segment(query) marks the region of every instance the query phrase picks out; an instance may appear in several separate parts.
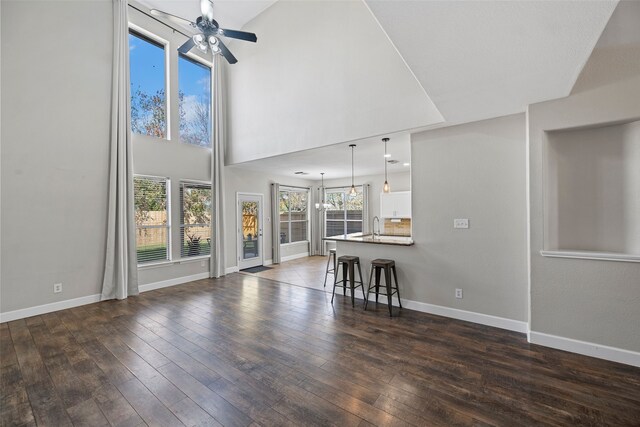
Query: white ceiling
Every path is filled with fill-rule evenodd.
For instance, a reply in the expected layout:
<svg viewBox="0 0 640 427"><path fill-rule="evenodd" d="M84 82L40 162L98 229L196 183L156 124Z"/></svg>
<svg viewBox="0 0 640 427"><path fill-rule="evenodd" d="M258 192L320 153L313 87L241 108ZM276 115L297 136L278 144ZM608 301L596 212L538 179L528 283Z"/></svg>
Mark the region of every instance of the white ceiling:
<svg viewBox="0 0 640 427"><path fill-rule="evenodd" d="M222 28L233 29L240 29L248 22L254 18L267 8L273 4L276 0L214 0L214 16L216 20ZM200 10L200 0L137 0L142 4L152 9L155 8L193 21L201 15Z"/></svg>
<svg viewBox="0 0 640 427"><path fill-rule="evenodd" d="M572 93L582 92L608 84L613 81L621 81L640 76L640 1L621 1L612 16L594 49L592 54L573 88Z"/></svg>
<svg viewBox="0 0 640 427"><path fill-rule="evenodd" d="M491 118L525 111L526 105L569 95L576 81L616 7L619 0L572 1L553 0L519 1L464 1L363 0L390 40L445 119L439 127ZM317 179L320 172L327 172L327 178L350 176L350 164L348 143L336 145L243 163L237 166L282 175L289 175L299 169L309 173L308 178ZM215 16L222 27L239 29L273 4L276 0L214 0ZM376 139L368 142L360 141L356 153L356 175L380 174L384 165L380 160L381 142ZM199 15L199 0L140 0L143 4L192 19ZM409 135L392 139L390 146L406 140L406 148L394 148L395 153L410 156Z"/></svg>
<svg viewBox="0 0 640 427"><path fill-rule="evenodd" d="M273 175L296 177L313 180L320 180L320 172L325 172L325 179L331 179L347 177L351 177L351 150L349 146L350 142L349 142L262 159L234 165L235 167L264 172ZM357 145L354 151L354 170L355 176L377 175L384 173L384 145L380 138L369 138L352 142ZM398 164L388 164L388 173L408 172L411 168L403 163L410 163L411 153L409 133L387 135L391 139L387 144L387 152L392 155L388 160L398 160ZM294 175L296 171L308 172L308 175Z"/></svg>
<svg viewBox="0 0 640 427"><path fill-rule="evenodd" d="M616 6L618 1L443 1L366 0L367 4L445 119L447 125L480 120L524 111L527 105L568 95Z"/></svg>

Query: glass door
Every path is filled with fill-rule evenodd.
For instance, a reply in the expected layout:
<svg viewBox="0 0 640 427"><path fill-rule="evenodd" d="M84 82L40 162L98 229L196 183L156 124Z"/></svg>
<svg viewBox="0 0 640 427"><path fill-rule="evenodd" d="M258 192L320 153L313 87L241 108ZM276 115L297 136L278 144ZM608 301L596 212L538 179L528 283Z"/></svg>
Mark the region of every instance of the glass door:
<svg viewBox="0 0 640 427"><path fill-rule="evenodd" d="M263 196L256 194L238 193L238 262L240 270L263 265L262 228L262 216Z"/></svg>

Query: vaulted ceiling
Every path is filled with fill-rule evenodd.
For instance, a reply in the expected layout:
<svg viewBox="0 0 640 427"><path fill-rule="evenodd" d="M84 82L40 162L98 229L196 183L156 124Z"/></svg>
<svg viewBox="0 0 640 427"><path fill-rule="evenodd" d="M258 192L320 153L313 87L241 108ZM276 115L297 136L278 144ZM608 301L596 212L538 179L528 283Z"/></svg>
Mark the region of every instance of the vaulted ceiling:
<svg viewBox="0 0 640 427"><path fill-rule="evenodd" d="M484 1L342 0L366 6L347 9L355 14L345 20L343 14L317 13L325 2L328 9L338 10L334 0L244 0L214 0L215 15L222 27L260 30L258 45L234 43L233 50L241 61L230 69L232 90L239 91L242 105L232 105L232 114L244 108L248 117L231 124L229 133L233 150L250 140L254 144L231 156L231 164L360 139L377 138L383 134L453 125L526 111L526 105L569 95L617 5L619 0L571 1ZM374 62L364 61L360 74L369 78L376 73L382 73L371 87L371 93L383 88L391 93L404 93L408 87L414 87L416 105L421 102L430 113L421 113L411 120L404 118L417 109L403 102L398 104L397 126L389 125L387 129L378 129L379 119L374 120L369 135L361 131L334 135L313 127L313 120L307 121L309 129L296 128L304 117L296 109L305 90L302 85L306 76L309 87L319 82L318 77L301 68L303 79L289 79L298 66L298 58L314 56L324 59L329 73L341 63L344 69L337 84L346 88L363 84L356 71L346 66L352 58L366 56L368 42L364 39L354 44L357 31L364 31L365 39L384 47L367 23L367 13L382 37L387 38L390 48L383 48ZM282 111L288 89L282 86L276 91L278 102L273 104L273 95L252 78L247 68L264 67L266 60L288 73L285 80L296 82L290 112ZM146 5L192 19L199 15L199 0L139 0ZM352 110L367 110L373 100L363 100L348 105L350 111L337 112L337 117L347 117ZM399 61L405 64L408 72L383 72L373 63L386 66ZM255 124L255 117L274 113L273 119L264 126ZM323 109L335 115L335 110L347 105L343 102L336 105L327 104ZM327 127L340 128L335 116L327 116ZM247 98L246 91L257 94L257 100ZM300 50L302 46L312 46L310 53ZM333 74L324 73L321 78L334 78ZM283 123L282 117L291 118L291 123Z"/></svg>

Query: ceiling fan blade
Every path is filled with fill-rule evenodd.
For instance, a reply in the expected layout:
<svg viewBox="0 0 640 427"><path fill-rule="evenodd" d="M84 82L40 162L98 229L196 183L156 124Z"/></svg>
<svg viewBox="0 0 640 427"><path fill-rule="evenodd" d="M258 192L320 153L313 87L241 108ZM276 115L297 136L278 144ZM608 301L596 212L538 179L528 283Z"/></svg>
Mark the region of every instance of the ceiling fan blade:
<svg viewBox="0 0 640 427"><path fill-rule="evenodd" d="M218 39L218 44L220 48L222 56L226 58L229 63L229 64L233 64L237 63L237 60L234 55L230 52L226 46L222 41Z"/></svg>
<svg viewBox="0 0 640 427"><path fill-rule="evenodd" d="M156 9L153 9L150 11L152 15L164 18L175 23L182 25L186 25L195 28L196 24L188 20L175 15L170 14Z"/></svg>
<svg viewBox="0 0 640 427"><path fill-rule="evenodd" d="M218 34L226 37L238 39L252 42L256 42L257 38L256 34L242 31L225 29L219 29Z"/></svg>
<svg viewBox="0 0 640 427"><path fill-rule="evenodd" d="M191 50L195 45L193 38L189 38L183 45L178 48L178 52L182 54L185 54Z"/></svg>

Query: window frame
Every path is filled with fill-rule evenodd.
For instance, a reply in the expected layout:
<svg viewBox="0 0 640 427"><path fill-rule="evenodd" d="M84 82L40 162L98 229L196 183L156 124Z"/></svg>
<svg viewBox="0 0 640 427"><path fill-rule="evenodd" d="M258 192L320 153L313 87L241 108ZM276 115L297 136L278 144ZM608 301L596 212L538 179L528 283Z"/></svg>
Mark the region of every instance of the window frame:
<svg viewBox="0 0 640 427"><path fill-rule="evenodd" d="M132 142L138 139L148 140L155 142L167 142L172 140L172 127L171 125L173 113L171 92L170 69L171 62L169 49L170 45L169 41L164 39L156 34L141 27L129 21L128 29L128 33L140 38L150 43L163 48L164 58L164 82L165 100L164 104L165 112L165 138L156 137L146 134L141 134L131 131ZM128 71L130 72L130 67Z"/></svg>
<svg viewBox="0 0 640 427"><path fill-rule="evenodd" d="M165 189L166 211L167 221L165 226L159 225L141 226L135 225L136 233L136 255L138 250L137 241L137 233L139 228L148 229L166 228L167 236L167 245L166 249L167 255L165 259L161 260L154 260L141 263L137 258L137 264L138 268L161 264L171 263L173 261L172 252L172 230L171 213L172 215L171 206L171 179L168 177L140 174L134 174L133 178L141 178L160 182L165 181ZM134 213L135 211L135 190L134 192Z"/></svg>
<svg viewBox="0 0 640 427"><path fill-rule="evenodd" d="M310 218L310 203L311 193L310 189L306 189L291 187L281 186L278 201L280 201L281 194L284 192L289 193L307 193L306 204L306 220L292 220L290 207L287 212L289 218L285 221L280 220L280 211L278 217L280 227L277 229L280 230L282 223L288 223L288 233L289 241L286 243L280 243L280 236L277 237L278 241L281 246L284 246L310 242L309 236ZM306 239L293 242L291 242L292 231L291 226L292 222L299 223L306 222Z"/></svg>
<svg viewBox="0 0 640 427"><path fill-rule="evenodd" d="M212 150L214 127L213 101L214 93L214 66L212 62L207 61L200 57L192 54L188 52L184 54L178 52L176 61L177 77L177 81L176 85L177 89L176 97L178 105L178 119L177 142L186 146L202 148ZM210 72L210 98L209 117L210 121L209 138L209 145L205 146L193 144L187 142L183 142L180 133L179 101L180 86L179 81L179 71L180 57L183 57L187 60L208 68Z"/></svg>
<svg viewBox="0 0 640 427"><path fill-rule="evenodd" d="M187 185L198 187L207 187L211 192L211 200L213 204L213 188L212 183L204 181L192 180L179 180L179 199L180 209L179 207L180 221L179 227L180 233L180 260L189 260L210 258L211 253L204 255L185 256L183 253L185 239L184 234L184 229L186 225L183 223L184 217L184 209L183 196L184 186ZM190 226L198 225L199 226L207 226L211 228L214 219L212 214L211 222L207 224L187 224ZM210 249L212 246L211 240L210 242ZM212 235L209 239L213 239Z"/></svg>
<svg viewBox="0 0 640 427"><path fill-rule="evenodd" d="M356 189L359 189L359 193L363 199L362 219L358 220L348 219L347 201L348 193L351 187L332 187L324 189L324 200L327 200L327 193L342 193L342 201L344 208L343 213L344 211L343 219L333 219L327 220L327 214L328 210L324 211L323 219L324 223L324 237L332 237L327 235L327 221L334 222L343 222L343 231L342 235L348 234L348 223L358 222L362 224L361 228L361 232L364 232L365 219L364 200L364 185L355 185Z"/></svg>

